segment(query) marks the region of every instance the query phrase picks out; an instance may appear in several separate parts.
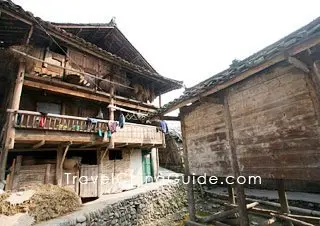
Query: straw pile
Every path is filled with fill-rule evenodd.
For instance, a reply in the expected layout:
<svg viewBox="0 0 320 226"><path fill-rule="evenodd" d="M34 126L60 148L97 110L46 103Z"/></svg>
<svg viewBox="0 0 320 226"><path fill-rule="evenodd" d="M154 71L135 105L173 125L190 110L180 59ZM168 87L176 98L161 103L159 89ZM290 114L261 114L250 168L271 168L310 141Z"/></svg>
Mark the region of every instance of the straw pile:
<svg viewBox="0 0 320 226"><path fill-rule="evenodd" d="M144 86L141 84L133 84L134 91L135 97L136 95L137 100L145 102L149 101L152 102L155 98L155 94L153 89L149 89L149 88Z"/></svg>
<svg viewBox="0 0 320 226"><path fill-rule="evenodd" d="M7 193L0 195L0 214L10 216L14 215L18 213L23 213L27 212L31 216L35 218L35 222L45 221L68 213L73 211L77 209L81 206L81 201L77 194L70 190L53 185L49 184L39 185L32 187L34 193L31 198L21 203L15 204L11 203L9 198L11 194Z"/></svg>

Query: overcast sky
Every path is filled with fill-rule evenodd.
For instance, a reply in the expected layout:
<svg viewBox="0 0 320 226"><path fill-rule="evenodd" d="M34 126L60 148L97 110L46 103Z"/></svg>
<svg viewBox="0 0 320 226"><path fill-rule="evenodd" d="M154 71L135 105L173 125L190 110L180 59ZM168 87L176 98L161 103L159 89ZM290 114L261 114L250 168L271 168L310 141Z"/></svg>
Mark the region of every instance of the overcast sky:
<svg viewBox="0 0 320 226"><path fill-rule="evenodd" d="M158 72L164 76L184 81L187 88L227 68L235 58L241 60L303 26L319 16L320 0L290 0L286 1L274 0L266 0L262 1L252 0L231 1L200 0L196 1L180 0L161 0L157 1L145 0L111 0L56 0L52 1L34 0L13 0L19 5L45 20L57 22L69 22L80 23L95 22L102 23L109 22L112 17L116 17L117 24L120 29L129 40ZM164 101L168 101L180 95L182 91L177 91L164 96Z"/></svg>

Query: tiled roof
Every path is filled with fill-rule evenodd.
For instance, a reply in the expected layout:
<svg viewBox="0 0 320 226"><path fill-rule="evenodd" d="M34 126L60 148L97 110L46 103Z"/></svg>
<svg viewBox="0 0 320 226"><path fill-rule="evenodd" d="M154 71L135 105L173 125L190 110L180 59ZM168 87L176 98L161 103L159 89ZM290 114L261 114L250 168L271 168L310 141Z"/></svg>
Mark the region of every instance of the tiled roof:
<svg viewBox="0 0 320 226"><path fill-rule="evenodd" d="M241 61L233 61L229 68L203 81L192 87L186 89L180 97L173 100L165 105L157 111L148 115L148 118L166 113L175 106L182 102L198 96L209 89L222 84L232 79L246 71L268 61L269 60L279 55L290 48L299 44L308 39L316 36L320 36L320 17L319 17L313 21L305 26L292 33L271 45L270 45L258 52Z"/></svg>
<svg viewBox="0 0 320 226"><path fill-rule="evenodd" d="M24 10L21 6L17 5L10 0L0 0L0 8L7 10L10 12L14 12L20 16L24 19L37 22L47 30L64 37L79 45L80 46L95 52L102 56L103 56L112 61L117 63L121 66L136 73L149 76L152 78L161 80L164 82L170 83L176 88L181 88L183 83L182 81L179 81L162 76L160 74L151 71L143 67L129 62L107 51L106 51L91 43L86 41L85 40L62 29L56 26L49 22L45 21L38 17L36 17L30 12Z"/></svg>

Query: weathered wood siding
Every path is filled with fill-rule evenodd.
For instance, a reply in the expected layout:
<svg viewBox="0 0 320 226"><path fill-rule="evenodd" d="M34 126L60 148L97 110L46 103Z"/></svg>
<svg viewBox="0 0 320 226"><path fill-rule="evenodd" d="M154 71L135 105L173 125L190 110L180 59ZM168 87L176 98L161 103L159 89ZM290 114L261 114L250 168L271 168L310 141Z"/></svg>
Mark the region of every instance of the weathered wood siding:
<svg viewBox="0 0 320 226"><path fill-rule="evenodd" d="M102 194L106 194L115 193L121 192L122 186L122 184L130 184L131 180L130 176L131 172L130 163L130 154L131 150L125 149L123 149L122 152L122 159L120 160L109 160L109 153L107 153L105 157L102 161L102 172L101 172L104 177L109 179L107 182L107 179L103 179L101 188Z"/></svg>
<svg viewBox="0 0 320 226"><path fill-rule="evenodd" d="M222 176L229 174L231 171L230 161L227 148L226 130L225 126L222 106L210 103L203 103L185 116L185 139L187 142L189 165L190 172L198 175L202 175L205 173L209 175Z"/></svg>
<svg viewBox="0 0 320 226"><path fill-rule="evenodd" d="M264 178L279 178L309 180L320 180L319 170L320 166L320 149L319 126L314 103L312 99L312 90L308 81L308 75L291 66L282 65L250 78L229 88L228 97L234 133L237 149L237 155L242 175L258 175ZM229 163L229 152L226 148L226 139L222 105L203 103L185 117L186 137L191 173L201 174L205 173L218 176L228 176L231 172L231 167Z"/></svg>
<svg viewBox="0 0 320 226"><path fill-rule="evenodd" d="M237 153L240 165L240 169L244 175L259 175L266 178L277 178L298 179L319 180L320 154L319 126L312 100L311 91L306 79L310 76L291 66L281 66L273 69L266 73L254 77L244 82L230 88L229 102L235 139L237 144Z"/></svg>

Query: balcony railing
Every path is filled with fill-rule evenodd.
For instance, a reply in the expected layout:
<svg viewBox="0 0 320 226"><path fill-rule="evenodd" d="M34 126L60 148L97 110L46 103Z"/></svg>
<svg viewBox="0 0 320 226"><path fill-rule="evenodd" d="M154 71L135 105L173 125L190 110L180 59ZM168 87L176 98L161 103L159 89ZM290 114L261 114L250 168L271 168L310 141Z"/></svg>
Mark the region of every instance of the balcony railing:
<svg viewBox="0 0 320 226"><path fill-rule="evenodd" d="M18 128L43 129L44 130L69 131L86 132L93 133L98 132L99 129L103 131L107 130L109 121L107 120L94 119L79 117L64 115L60 115L48 113L49 114L44 114L37 112L20 110L16 111L15 118L15 127Z"/></svg>
<svg viewBox="0 0 320 226"><path fill-rule="evenodd" d="M86 134L92 135L101 132L105 133L108 129L109 120L104 120L91 118L77 117L74 116L51 114L52 113L44 114L37 112L21 110L13 111L14 117L14 126L18 131L27 129L30 130L29 138L32 134L31 130L61 132L60 136L64 136L64 132L74 132L83 134L82 136ZM112 134L113 140L115 143L130 144L137 144L144 145L142 144L163 145L164 143L164 135L160 132L156 126L145 125L132 123L126 123L122 129L118 127L116 132ZM110 139L104 139L105 143Z"/></svg>

